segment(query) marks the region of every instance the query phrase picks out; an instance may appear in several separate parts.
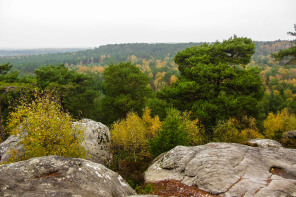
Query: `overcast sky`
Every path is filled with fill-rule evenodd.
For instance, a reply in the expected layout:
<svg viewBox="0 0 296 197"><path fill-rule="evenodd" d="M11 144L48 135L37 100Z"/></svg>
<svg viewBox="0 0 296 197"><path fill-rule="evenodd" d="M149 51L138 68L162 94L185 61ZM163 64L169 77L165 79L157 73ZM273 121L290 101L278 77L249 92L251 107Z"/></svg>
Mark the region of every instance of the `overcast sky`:
<svg viewBox="0 0 296 197"><path fill-rule="evenodd" d="M294 39L286 33L294 30L293 25L296 21L296 0L177 0L62 0L0 0L0 48L27 48L70 47L97 47L105 44L128 43L191 42L209 42L226 39L234 34L262 41L271 41L279 39Z"/></svg>

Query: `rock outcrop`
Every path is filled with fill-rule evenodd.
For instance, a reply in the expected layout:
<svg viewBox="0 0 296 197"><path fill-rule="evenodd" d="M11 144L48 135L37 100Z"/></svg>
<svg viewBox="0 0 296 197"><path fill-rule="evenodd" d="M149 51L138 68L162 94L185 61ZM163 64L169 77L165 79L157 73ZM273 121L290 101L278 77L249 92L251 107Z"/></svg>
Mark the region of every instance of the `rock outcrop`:
<svg viewBox="0 0 296 197"><path fill-rule="evenodd" d="M109 163L111 158L110 149L110 142L111 144L110 136L110 132L107 126L99 122L96 122L92 120L88 119L83 119L79 121L74 123L74 125L78 125L81 128L85 130L84 134L84 138L83 147L84 145L86 151L89 155L88 159L94 162L100 163L103 164L107 164Z"/></svg>
<svg viewBox="0 0 296 197"><path fill-rule="evenodd" d="M166 153L159 156L148 169L145 174L145 178L146 182L155 182L170 179L178 180L187 185L194 185L209 193L222 196L296 196L296 149L274 148L268 147L264 148L260 147L254 147L232 143L210 143L205 145L190 147L178 146Z"/></svg>
<svg viewBox="0 0 296 197"><path fill-rule="evenodd" d="M11 155L11 150L13 149L20 154L22 154L24 150L23 147L23 145L20 145L21 139L19 136L11 135L10 137L0 144L0 163L5 162L6 162L10 159Z"/></svg>
<svg viewBox="0 0 296 197"><path fill-rule="evenodd" d="M84 141L82 145L84 146L88 156L87 158L92 161L103 164L108 164L111 158L110 151L110 133L108 127L102 124L103 123L96 122L92 120L86 119L82 119L82 120L72 123L85 130L84 135ZM10 152L13 149L17 151L20 155L24 151L23 146L24 145L20 145L21 137L17 136L11 135L8 139L0 144L0 162L7 162L11 156Z"/></svg>
<svg viewBox="0 0 296 197"><path fill-rule="evenodd" d="M274 140L268 139L261 139L257 138L259 139L252 139L246 142L247 145L255 147L263 147L261 148L269 147L278 148L282 147L281 143L278 142Z"/></svg>
<svg viewBox="0 0 296 197"><path fill-rule="evenodd" d="M48 156L33 158L28 160L4 165L0 165L0 196L12 196L33 197L37 196L52 197L64 197L68 196L83 197L109 197L135 195L135 191L126 183L118 173L112 171L100 164L92 162L87 160L74 158L68 158L57 156Z"/></svg>
<svg viewBox="0 0 296 197"><path fill-rule="evenodd" d="M283 137L281 141L285 147L294 148L296 148L296 130L292 131L290 131L283 133Z"/></svg>
<svg viewBox="0 0 296 197"><path fill-rule="evenodd" d="M287 138L296 140L296 130L292 130L294 131L285 132L283 135L284 138Z"/></svg>

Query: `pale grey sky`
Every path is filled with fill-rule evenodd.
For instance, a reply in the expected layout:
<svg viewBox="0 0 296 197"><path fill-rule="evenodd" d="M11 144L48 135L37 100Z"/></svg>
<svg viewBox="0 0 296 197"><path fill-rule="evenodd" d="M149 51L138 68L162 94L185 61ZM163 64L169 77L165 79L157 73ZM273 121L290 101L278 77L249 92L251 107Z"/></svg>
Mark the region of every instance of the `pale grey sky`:
<svg viewBox="0 0 296 197"><path fill-rule="evenodd" d="M226 39L234 34L262 41L282 39L294 39L286 33L294 30L293 25L296 21L296 0L173 0L0 0L0 48L37 48L60 47L95 47L106 44L143 42L147 43L164 42L209 42Z"/></svg>

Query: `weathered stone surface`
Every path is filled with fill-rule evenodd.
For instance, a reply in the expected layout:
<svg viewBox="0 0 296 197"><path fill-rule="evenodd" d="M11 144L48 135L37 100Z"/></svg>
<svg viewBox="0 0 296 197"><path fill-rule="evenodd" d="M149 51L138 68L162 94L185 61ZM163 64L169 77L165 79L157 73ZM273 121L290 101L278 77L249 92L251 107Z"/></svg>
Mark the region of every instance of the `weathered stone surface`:
<svg viewBox="0 0 296 197"><path fill-rule="evenodd" d="M85 130L84 137L84 141L82 145L84 146L88 156L87 159L91 160L91 161L103 164L108 164L111 158L110 149L110 133L108 127L102 124L103 123L96 122L92 120L86 119L81 120L72 124L77 125L81 128ZM13 148L20 154L24 152L23 145L20 145L21 137L17 136L11 135L8 139L0 144L0 162L7 162L11 156L10 152Z"/></svg>
<svg viewBox="0 0 296 197"><path fill-rule="evenodd" d="M100 163L103 164L108 164L111 158L110 149L110 132L107 126L103 125L102 123L93 121L94 120L87 119L83 119L79 121L74 123L74 125L78 125L81 128L85 130L84 136L84 140L83 145L85 148L90 157L88 159L94 162Z"/></svg>
<svg viewBox="0 0 296 197"><path fill-rule="evenodd" d="M126 183L118 173L112 171L100 164L92 162L87 160L75 158L68 158L56 156L48 156L35 158L24 161L3 165L0 166L0 196L9 196L36 197L34 196L57 197L71 196L80 197L109 197L135 195L135 191Z"/></svg>
<svg viewBox="0 0 296 197"><path fill-rule="evenodd" d="M267 148L255 147L232 143L210 143L205 145L190 147L178 146L166 153L160 156L148 169L145 174L145 178L146 182L155 182L167 179L172 179L179 180L188 185L196 185L202 190L214 194L224 196L296 196L296 149L275 148L265 147ZM280 176L270 171L275 167L290 175L290 177Z"/></svg>
<svg viewBox="0 0 296 197"><path fill-rule="evenodd" d="M296 130L293 131L285 132L283 135L284 138L295 139L296 141Z"/></svg>
<svg viewBox="0 0 296 197"><path fill-rule="evenodd" d="M274 140L268 139L252 139L246 142L246 144L250 146L257 147L262 147L262 148L266 147L270 147L277 148L282 147L282 144Z"/></svg>
<svg viewBox="0 0 296 197"><path fill-rule="evenodd" d="M3 162L7 162L11 156L11 150L14 149L15 151L20 153L20 154L24 151L23 146L24 145L20 145L21 138L19 136L11 135L10 137L0 144L0 163Z"/></svg>

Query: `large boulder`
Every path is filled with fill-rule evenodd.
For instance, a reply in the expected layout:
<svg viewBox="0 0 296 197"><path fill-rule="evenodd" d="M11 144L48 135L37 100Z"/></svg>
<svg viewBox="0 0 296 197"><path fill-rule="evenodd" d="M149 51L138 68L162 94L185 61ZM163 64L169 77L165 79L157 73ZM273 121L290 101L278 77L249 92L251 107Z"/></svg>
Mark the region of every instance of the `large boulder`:
<svg viewBox="0 0 296 197"><path fill-rule="evenodd" d="M88 155L88 159L94 162L100 163L103 164L107 164L109 163L111 159L110 146L111 141L110 138L110 132L107 126L99 122L96 122L92 120L88 119L83 119L77 122L74 122L74 125L78 125L81 129L84 129L84 140L83 145Z"/></svg>
<svg viewBox="0 0 296 197"><path fill-rule="evenodd" d="M111 158L110 149L110 133L108 127L99 122L96 122L92 120L86 119L81 120L72 124L84 129L84 141L82 145L84 146L87 154L87 159L91 160L91 161L103 164L108 164ZM19 144L22 138L18 136L11 135L8 139L0 144L0 163L7 162L11 156L11 150L15 150L20 156L24 152L23 145Z"/></svg>
<svg viewBox="0 0 296 197"><path fill-rule="evenodd" d="M47 156L45 157L39 157L14 163L0 165L0 196L31 197L39 196L50 197L67 197L71 196L80 197L116 197L132 195L136 194L134 190L125 182L119 174L110 170L103 165L82 159L74 158L69 158L57 156Z"/></svg>
<svg viewBox="0 0 296 197"><path fill-rule="evenodd" d="M212 194L223 196L296 196L296 150L294 149L264 147L253 147L240 144L230 143L210 143L205 145L190 147L178 146L168 152L161 155L155 160L145 173L145 182L156 182L168 179L178 180L187 185L196 186L200 189Z"/></svg>

